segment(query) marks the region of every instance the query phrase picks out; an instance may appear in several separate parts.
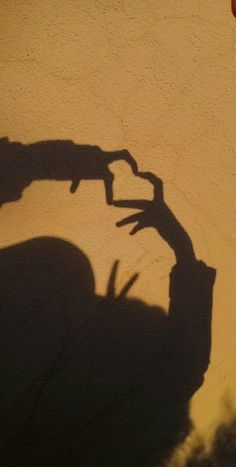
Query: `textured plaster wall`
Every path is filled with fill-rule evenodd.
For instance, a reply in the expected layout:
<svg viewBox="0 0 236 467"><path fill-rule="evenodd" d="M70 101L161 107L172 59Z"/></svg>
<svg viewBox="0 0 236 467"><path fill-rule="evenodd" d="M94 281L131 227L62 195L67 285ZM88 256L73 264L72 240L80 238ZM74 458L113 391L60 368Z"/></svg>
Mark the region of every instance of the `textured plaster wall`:
<svg viewBox="0 0 236 467"><path fill-rule="evenodd" d="M1 101L0 134L25 143L47 139L72 139L78 143L97 144L106 150L126 148L137 158L140 169L153 171L164 180L167 201L192 237L198 256L218 270L214 301L212 361L204 385L195 397L192 406L192 416L200 430L207 429L221 414L220 399L227 390L231 396L236 385L235 340L236 319L235 310L235 206L236 94L235 81L236 71L235 48L236 20L231 14L229 0L162 0L0 0L1 13L0 22L0 97ZM69 183L51 182L35 182L25 192L21 201L5 205L0 211L0 245L4 246L39 235L55 235L72 241L86 251L94 268L98 293L104 293L110 268L114 259L121 258L118 289L134 271L142 272L139 280L132 290L132 294L152 303L168 304L168 273L175 260L167 247L151 230L140 233L135 237L128 237L129 228L118 230L114 224L125 214L120 210L105 205L103 182L84 182L74 196L69 193ZM116 163L113 168L116 175L115 196L151 196L150 187L143 182L134 180L124 163Z"/></svg>

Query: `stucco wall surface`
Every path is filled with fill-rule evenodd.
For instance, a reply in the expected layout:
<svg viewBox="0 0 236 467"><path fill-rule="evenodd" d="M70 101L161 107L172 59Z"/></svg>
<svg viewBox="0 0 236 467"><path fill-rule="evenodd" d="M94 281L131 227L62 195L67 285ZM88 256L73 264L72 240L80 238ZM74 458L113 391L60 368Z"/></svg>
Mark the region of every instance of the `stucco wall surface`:
<svg viewBox="0 0 236 467"><path fill-rule="evenodd" d="M204 385L194 398L192 405L192 416L199 430L206 430L221 414L221 398L226 392L233 398L236 385L235 336L236 323L235 306L235 206L236 94L235 81L236 71L235 48L236 20L231 14L228 0L173 1L137 0L0 0L0 96L1 102L0 135L25 143L49 139L71 139L78 143L95 144L106 150L128 149L136 159L141 170L151 170L163 179L167 201L192 238L198 257L218 270L214 299L212 359ZM142 272L131 293L151 303L168 305L168 275L175 258L167 247L152 230L146 230L133 237L128 236L129 228L117 229L115 224L124 214L123 210L105 205L103 182L83 181L76 194L71 195L68 182L36 182L26 189L20 201L4 205L0 211L0 246L6 246L38 235L53 235L65 238L80 246L89 256L95 272L97 292L104 293L112 262L119 257L121 264L117 287L121 287L133 272ZM127 166L122 162L114 164L116 198L151 196L151 188L143 181L134 179Z"/></svg>

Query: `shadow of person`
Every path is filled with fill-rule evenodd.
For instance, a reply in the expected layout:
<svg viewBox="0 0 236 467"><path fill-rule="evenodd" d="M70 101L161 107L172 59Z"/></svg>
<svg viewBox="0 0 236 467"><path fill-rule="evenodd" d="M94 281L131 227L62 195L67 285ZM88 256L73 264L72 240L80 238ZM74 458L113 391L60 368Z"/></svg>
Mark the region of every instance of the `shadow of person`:
<svg viewBox="0 0 236 467"><path fill-rule="evenodd" d="M139 300L125 297L136 276L132 277L119 294L115 295L115 280L118 263L114 264L108 286L107 296L95 295L95 280L89 260L82 251L62 239L46 237L37 238L0 250L1 279L0 284L1 303L0 326L1 339L0 386L0 405L1 463L4 467L21 466L51 467L74 466L90 467L103 466L154 466L167 456L176 445L184 439L191 427L188 412L189 400L202 383L209 362L212 294L215 271L196 259L184 244L169 208L153 203L142 214L152 224L171 240L171 230L176 233L181 252L175 244L177 262L170 275L170 303L168 315L159 307L152 307ZM162 209L162 227L154 217L155 209Z"/></svg>
<svg viewBox="0 0 236 467"><path fill-rule="evenodd" d="M126 161L130 166L134 174L137 175L138 171L136 162L127 150L113 151L102 151L98 146L78 145L69 140L56 140L42 141L31 144L22 144L19 142L10 142L7 137L0 139L0 207L5 203L15 201L20 199L25 188L30 185L33 181L40 180L56 180L60 181L71 180L71 186L70 190L73 194L77 189L81 180L104 180L106 200L107 204L112 204L113 198L113 182L114 176L108 165L115 161L122 160Z"/></svg>

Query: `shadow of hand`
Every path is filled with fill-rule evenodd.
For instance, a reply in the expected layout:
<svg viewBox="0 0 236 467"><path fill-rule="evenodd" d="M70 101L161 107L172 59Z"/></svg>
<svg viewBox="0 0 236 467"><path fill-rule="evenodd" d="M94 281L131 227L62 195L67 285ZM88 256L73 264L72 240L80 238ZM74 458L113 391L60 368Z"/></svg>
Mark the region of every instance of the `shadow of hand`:
<svg viewBox="0 0 236 467"><path fill-rule="evenodd" d="M133 223L136 223L129 235L133 235L147 227L152 227L156 229L161 237L167 242L174 252L177 260L193 260L195 256L191 240L188 234L167 205L164 200L163 185L162 181L152 173L148 172L140 172L139 176L149 181L154 186L154 195L152 201L144 200L122 200L113 202L113 205L117 207L133 208L141 211L123 219L115 224L119 227Z"/></svg>
<svg viewBox="0 0 236 467"><path fill-rule="evenodd" d="M162 214L163 208L165 207L163 189L163 185L162 180L152 173L150 172L139 172L139 177L147 180L153 185L154 191L153 201L143 200L145 199L137 200L126 200L114 201L113 205L117 207L133 208L142 211L127 217L115 224L119 227L132 223L136 223L129 235L134 235L139 231L147 227L153 227L157 228L157 218L158 214Z"/></svg>

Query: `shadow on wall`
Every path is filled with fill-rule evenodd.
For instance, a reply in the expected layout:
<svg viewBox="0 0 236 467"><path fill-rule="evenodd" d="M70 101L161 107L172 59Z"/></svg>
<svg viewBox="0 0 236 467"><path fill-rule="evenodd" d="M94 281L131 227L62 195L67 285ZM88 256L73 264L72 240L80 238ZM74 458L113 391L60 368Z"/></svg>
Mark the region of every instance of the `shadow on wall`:
<svg viewBox="0 0 236 467"><path fill-rule="evenodd" d="M7 137L0 139L0 207L7 202L15 201L21 198L24 189L34 181L39 180L56 180L60 181L71 180L71 186L70 190L73 194L77 189L81 180L104 180L106 199L107 204L112 204L113 198L113 192L112 188L114 175L109 169L109 164L118 160L125 160L129 165L136 176L138 171L136 162L131 156L127 150L108 152L103 151L97 146L81 145L77 145L72 141L68 140L64 141L55 140L49 141L42 141L27 145L22 144L18 142L10 142Z"/></svg>
<svg viewBox="0 0 236 467"><path fill-rule="evenodd" d="M150 466L156 465L169 455L177 444L182 442L191 429L188 407L191 397L202 384L209 361L211 342L211 321L212 293L215 276L215 270L196 260L189 237L165 203L159 179L152 174L140 174L154 185L154 201L125 201L112 203L120 207L133 206L142 211L122 221L119 225L137 221L136 231L146 227L154 227L175 252L177 261L170 275L170 303L168 315L159 307L152 307L139 300L129 299L125 296L137 276L133 276L117 297L115 290L115 281L118 263L114 263L105 297L96 295L94 274L88 258L82 251L62 239L45 237L37 238L0 250L1 277L0 282L1 307L0 322L1 345L0 368L0 457L0 463L5 467L15 466L42 467ZM76 149L72 142L48 142L29 145L29 152L23 152L20 143L9 144L8 140L2 140L10 152L6 172L9 176L1 187L1 203L17 197L31 180L42 178L71 179L75 183L77 173L70 171L69 159L70 151L64 152L66 147ZM102 175L107 153L99 152L98 173ZM80 171L79 179L90 173L83 162L84 172ZM55 149L55 153L41 152L42 147ZM133 159L128 159L135 170ZM1 156L2 168L5 159Z"/></svg>

